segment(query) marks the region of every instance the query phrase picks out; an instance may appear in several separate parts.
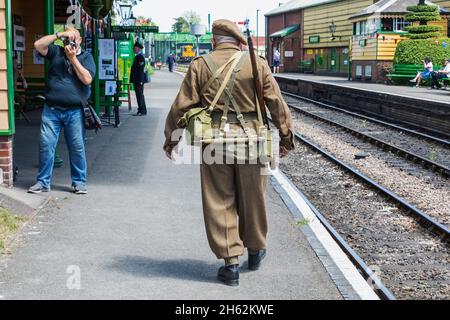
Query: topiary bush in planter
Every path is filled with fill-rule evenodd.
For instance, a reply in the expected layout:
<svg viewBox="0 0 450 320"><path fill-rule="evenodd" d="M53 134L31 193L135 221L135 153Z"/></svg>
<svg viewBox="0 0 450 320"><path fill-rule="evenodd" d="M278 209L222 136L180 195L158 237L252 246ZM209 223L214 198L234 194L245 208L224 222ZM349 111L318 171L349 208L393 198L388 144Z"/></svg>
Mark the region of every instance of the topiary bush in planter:
<svg viewBox="0 0 450 320"><path fill-rule="evenodd" d="M428 26L427 23L431 21L437 21L441 20L440 12L439 11L439 7L435 5L428 5L420 4L416 6L411 6L407 8L408 12L405 16L405 21L414 22L419 22L420 26L412 26L405 28L405 31L408 31L408 37L412 39L422 39L435 38L440 36L441 27L435 26Z"/></svg>

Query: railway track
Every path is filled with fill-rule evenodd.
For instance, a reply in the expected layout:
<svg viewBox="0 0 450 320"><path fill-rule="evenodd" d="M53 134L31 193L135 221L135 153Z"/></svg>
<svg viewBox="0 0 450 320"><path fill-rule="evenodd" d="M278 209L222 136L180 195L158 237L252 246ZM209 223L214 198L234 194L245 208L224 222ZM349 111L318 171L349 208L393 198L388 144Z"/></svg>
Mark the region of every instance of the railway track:
<svg viewBox="0 0 450 320"><path fill-rule="evenodd" d="M376 291L382 299L394 300L398 296L405 299L442 298L449 294L447 265L448 259L448 228L385 188L335 157L325 150L296 133L296 139L302 144L301 149L282 162L281 168L297 187L305 191L305 197L310 198L311 207L318 218L362 273L376 282ZM377 273L370 266L379 266L379 278L371 276ZM359 198L356 203L348 204L356 193ZM350 176L362 183L349 182ZM368 188L376 192L370 195ZM419 263L421 267L410 268ZM316 208L317 202L322 208ZM321 181L328 180L330 175L332 181ZM386 206L390 209L383 211ZM316 169L308 168L316 166ZM424 261L425 256L428 260Z"/></svg>
<svg viewBox="0 0 450 320"><path fill-rule="evenodd" d="M382 149L390 151L403 158L414 163L419 164L423 167L439 173L446 178L450 177L450 142L439 138L434 137L364 116L350 112L345 110L306 99L309 103L320 106L319 108L309 107L308 108L299 106L292 103L288 103L289 107L302 114L328 124L342 129L363 141L369 142L373 145ZM336 118L336 113L344 114L344 117L339 117L339 122L330 118ZM403 132L414 136L413 141L408 140L412 138L405 137ZM366 121L374 122L376 126L368 127ZM439 155L442 159L437 160L430 159L434 155ZM389 141L380 136L388 137L388 138L394 137L395 141ZM363 122L357 123L353 122L355 118L362 119ZM395 139L399 132L403 134L397 139ZM293 96L295 95L283 93L288 96ZM425 144L424 148L418 147ZM295 96L296 100L301 97Z"/></svg>
<svg viewBox="0 0 450 320"><path fill-rule="evenodd" d="M440 234L445 242L449 240L450 231L449 228L424 212L420 210L396 194L375 181L371 179L354 168L340 160L324 149L296 133L295 135L296 139L327 158L340 167L377 191L383 194L414 216L428 228L434 230Z"/></svg>
<svg viewBox="0 0 450 320"><path fill-rule="evenodd" d="M401 131L408 134L419 137L444 146L450 147L450 141L444 138L440 138L440 137L423 132L397 125L393 123L381 120L358 113L324 103L307 98L294 94L288 92L282 91L282 93L284 96L293 98L301 101L308 102L315 105L322 107L329 110L332 110L358 118L364 120L387 127L392 129Z"/></svg>
<svg viewBox="0 0 450 320"><path fill-rule="evenodd" d="M416 241L420 243L433 242L439 242L441 261L449 261L448 255L449 231L448 226L438 221L433 217L424 212L390 190L339 159L323 148L296 132L295 137L305 147L324 158L374 191L378 195L383 195L383 199L395 205L402 217L411 217L409 223L413 235L401 233L405 238L396 242L386 241L389 237L379 238L376 234L377 228L371 228L370 224L366 225L351 226L332 215L342 205L329 201L324 205L329 214L322 214L311 202L321 201L311 193L304 198L311 199L310 205L318 218L340 246L346 253L363 275L377 283L376 290L381 299L394 300L397 293L400 298L424 298L426 289L417 288L429 281L434 289L433 280L423 280L421 285L418 281L407 281L410 287L406 286L402 287L388 276L383 279L374 277L374 272L368 265L373 264L372 253L354 249L352 244L360 248L365 241L365 232L359 233L358 244L348 242L353 242L352 228L366 230L370 234L367 238L372 239L370 247L377 251L377 246L392 248L409 256L415 256L414 249L410 250ZM374 135L330 119L330 114L320 115L290 103L290 107L304 115L345 131L365 143L370 142L374 148L384 152L389 151L415 164L420 163L424 169L430 169L447 179L450 174L450 170L445 161L436 161L429 159L422 155L401 147ZM435 147L446 148L450 145L449 141L357 114L329 106L324 107L319 103L321 107L332 112L344 114L350 123L356 118L361 121L373 123L376 130L381 131L379 127L389 127L389 133L393 131L409 137L404 139L414 139L431 144ZM400 254L394 257L399 265L388 263L384 266L382 260L377 260L377 265L381 265L382 273L396 274L397 279L402 277L397 270L410 264L405 264ZM450 289L448 285L440 284L438 289L445 293L436 298L440 299L450 294ZM291 166L282 165L282 170L295 179L297 178L295 171ZM420 277L420 272L408 270L404 273L413 277ZM394 227L392 237L395 239L401 237L395 232L399 230L405 231L400 227ZM443 270L442 266L436 267L441 271L433 272L445 278L444 271L446 263ZM432 256L434 252L427 252L427 248L422 248L416 251ZM335 189L328 189L328 192L336 194L336 198L341 198ZM309 103L319 104L307 99ZM424 237L428 240L417 240ZM301 182L296 185L301 188ZM316 188L318 182L311 188ZM431 271L435 266L430 266ZM395 294L390 289L394 290Z"/></svg>

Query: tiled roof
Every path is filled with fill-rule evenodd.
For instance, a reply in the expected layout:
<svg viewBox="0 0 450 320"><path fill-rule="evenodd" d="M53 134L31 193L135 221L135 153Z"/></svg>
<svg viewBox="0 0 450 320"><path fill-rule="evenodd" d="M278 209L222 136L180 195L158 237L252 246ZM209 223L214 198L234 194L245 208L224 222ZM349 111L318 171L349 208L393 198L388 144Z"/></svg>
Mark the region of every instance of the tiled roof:
<svg viewBox="0 0 450 320"><path fill-rule="evenodd" d="M283 13L297 10L305 8L311 7L322 4L336 2L340 0L292 0L266 13L265 16L271 16Z"/></svg>
<svg viewBox="0 0 450 320"><path fill-rule="evenodd" d="M415 0L382 0L364 9L349 18L354 18L362 16L371 15L378 13L383 14L392 14L407 13L407 7L410 6L417 5L419 1ZM448 10L440 8L441 13L448 13ZM430 1L426 1L426 4L434 4Z"/></svg>

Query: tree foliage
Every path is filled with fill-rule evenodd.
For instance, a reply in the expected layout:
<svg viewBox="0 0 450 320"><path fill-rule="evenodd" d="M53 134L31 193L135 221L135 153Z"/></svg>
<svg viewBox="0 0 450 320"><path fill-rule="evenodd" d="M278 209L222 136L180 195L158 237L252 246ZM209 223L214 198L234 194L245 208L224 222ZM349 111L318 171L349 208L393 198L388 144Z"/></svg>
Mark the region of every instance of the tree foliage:
<svg viewBox="0 0 450 320"><path fill-rule="evenodd" d="M195 24L199 24L201 23L201 19L200 15L196 12L192 10L184 12L183 17L187 22L189 25L190 26Z"/></svg>
<svg viewBox="0 0 450 320"><path fill-rule="evenodd" d="M199 14L191 10L192 11L187 11L183 13L183 16L175 18L174 17L175 22L172 26L172 31L174 32L181 33L190 32L190 29L191 25L201 23L201 19Z"/></svg>
<svg viewBox="0 0 450 320"><path fill-rule="evenodd" d="M175 21L173 25L172 26L172 31L177 33L188 32L190 31L190 27L189 24L184 17L177 17L179 18L174 18Z"/></svg>

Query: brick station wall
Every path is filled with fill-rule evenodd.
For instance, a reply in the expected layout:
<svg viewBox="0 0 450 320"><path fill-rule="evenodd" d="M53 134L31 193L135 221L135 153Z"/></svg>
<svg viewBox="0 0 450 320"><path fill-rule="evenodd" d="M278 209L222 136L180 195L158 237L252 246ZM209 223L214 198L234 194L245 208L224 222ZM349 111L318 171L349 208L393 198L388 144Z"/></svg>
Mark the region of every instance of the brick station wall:
<svg viewBox="0 0 450 320"><path fill-rule="evenodd" d="M268 54L267 58L270 64L272 64L273 56L273 46L279 46L282 57L282 63L281 72L294 72L298 71L298 63L302 58L303 53L302 50L302 31L301 29L283 38L277 39L274 41L268 37ZM302 24L303 14L302 10L296 10L298 11L289 12L267 17L267 32L266 36L279 31L287 27L294 25ZM294 55L293 57L285 57L285 51L292 51Z"/></svg>
<svg viewBox="0 0 450 320"><path fill-rule="evenodd" d="M0 177L0 184L3 184L4 186L11 187L13 186L13 142L11 136L0 136L0 172L3 173Z"/></svg>
<svg viewBox="0 0 450 320"><path fill-rule="evenodd" d="M396 96L375 91L372 92L361 89L352 88L321 82L302 79L288 79L281 76L276 76L276 79L280 86L281 90L350 110L350 111L363 112L370 115L375 115L401 123L411 125L431 131L448 137L450 132L450 104L432 101L422 100L410 97Z"/></svg>

